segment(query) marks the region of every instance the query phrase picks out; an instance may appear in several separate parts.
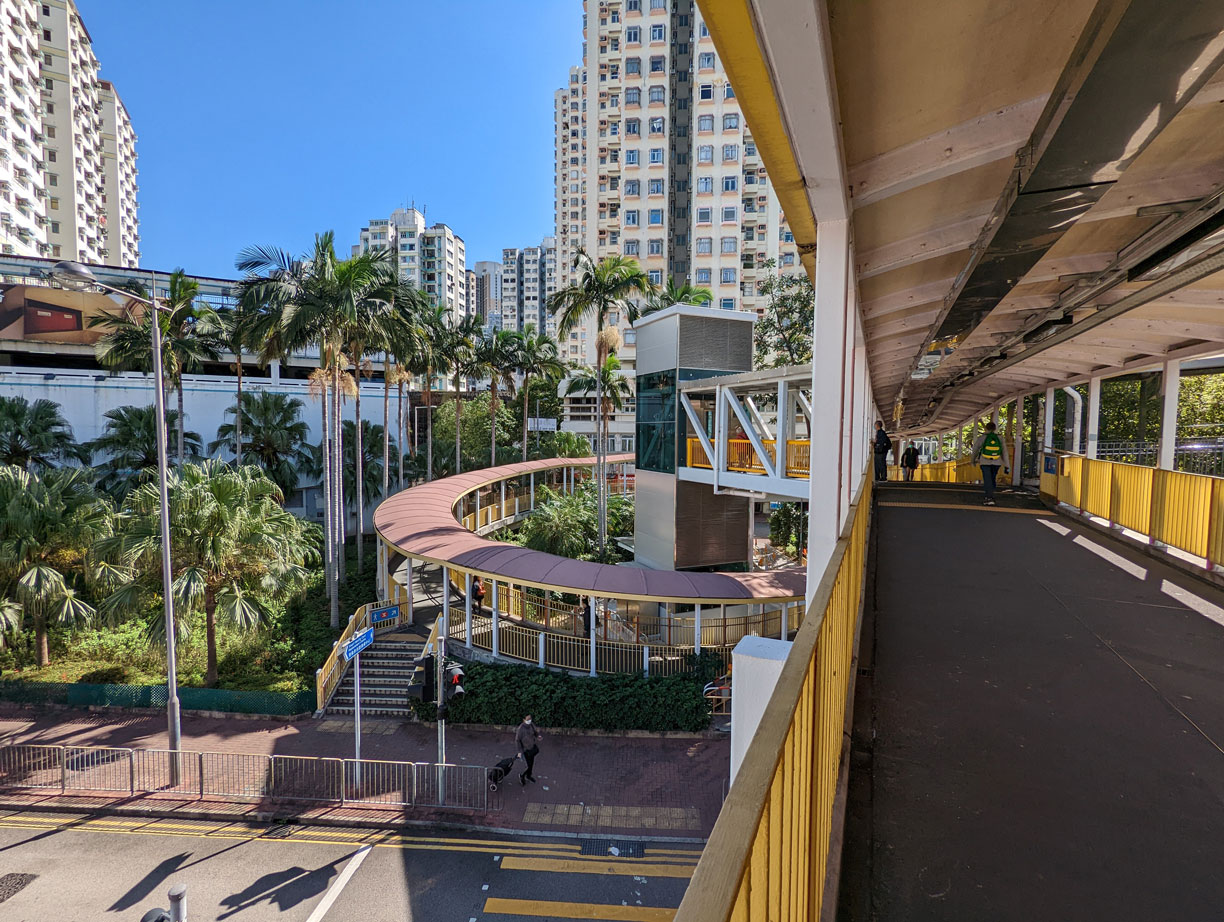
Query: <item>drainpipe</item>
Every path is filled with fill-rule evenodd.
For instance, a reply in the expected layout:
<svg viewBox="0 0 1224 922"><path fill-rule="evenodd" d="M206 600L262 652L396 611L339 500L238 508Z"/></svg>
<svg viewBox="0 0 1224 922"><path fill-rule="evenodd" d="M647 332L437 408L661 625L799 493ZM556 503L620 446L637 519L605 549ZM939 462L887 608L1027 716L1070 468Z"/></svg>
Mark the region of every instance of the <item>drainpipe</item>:
<svg viewBox="0 0 1224 922"><path fill-rule="evenodd" d="M1064 391L1070 400L1074 402L1074 419L1072 427L1072 446L1071 451L1076 454L1080 454L1081 448L1082 416L1083 398L1073 387L1063 387ZM1070 412L1070 406L1067 411Z"/></svg>

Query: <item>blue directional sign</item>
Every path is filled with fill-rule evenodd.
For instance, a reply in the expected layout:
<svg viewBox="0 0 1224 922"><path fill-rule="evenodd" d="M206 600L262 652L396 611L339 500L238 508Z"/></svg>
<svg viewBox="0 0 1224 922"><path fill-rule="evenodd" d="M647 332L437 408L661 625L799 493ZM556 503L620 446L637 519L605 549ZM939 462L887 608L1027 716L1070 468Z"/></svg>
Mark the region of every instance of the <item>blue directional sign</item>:
<svg viewBox="0 0 1224 922"><path fill-rule="evenodd" d="M374 637L374 631L372 627L366 629L360 633L353 636L344 646L344 651L346 660L351 660L355 657L362 651L373 643Z"/></svg>
<svg viewBox="0 0 1224 922"><path fill-rule="evenodd" d="M376 624L395 619L399 616L399 605L391 605L371 610L371 619L372 623Z"/></svg>

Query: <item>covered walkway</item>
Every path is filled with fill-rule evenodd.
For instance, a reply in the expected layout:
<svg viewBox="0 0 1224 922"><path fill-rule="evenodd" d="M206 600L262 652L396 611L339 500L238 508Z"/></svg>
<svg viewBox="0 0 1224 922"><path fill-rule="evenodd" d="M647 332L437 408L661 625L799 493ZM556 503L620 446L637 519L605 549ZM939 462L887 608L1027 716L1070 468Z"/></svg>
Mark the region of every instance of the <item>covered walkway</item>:
<svg viewBox="0 0 1224 922"><path fill-rule="evenodd" d="M982 508L972 487L925 484L881 486L872 531L874 579L868 580L857 689L839 919L862 920L1217 919L1224 901L1219 840L1224 811L1224 594L1066 516L1048 513L1033 497L1004 497L997 508Z"/></svg>

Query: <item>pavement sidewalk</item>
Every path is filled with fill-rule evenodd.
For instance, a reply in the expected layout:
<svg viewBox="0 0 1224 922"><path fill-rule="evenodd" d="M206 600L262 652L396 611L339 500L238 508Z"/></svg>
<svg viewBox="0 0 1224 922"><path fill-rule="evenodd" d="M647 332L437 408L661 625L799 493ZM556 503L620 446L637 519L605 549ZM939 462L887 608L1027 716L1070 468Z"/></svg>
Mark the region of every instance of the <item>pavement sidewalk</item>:
<svg viewBox="0 0 1224 922"><path fill-rule="evenodd" d="M721 805L728 777L729 739L659 738L551 734L545 726L535 770L539 783L522 788L513 777L490 797L490 812L483 814L413 809L404 810L266 803L237 803L160 795L133 798L30 793L0 794L0 805L21 808L101 809L145 815L203 816L233 820L283 818L354 825L392 826L415 822L443 825L561 833L703 839L708 836ZM199 751L352 758L354 744L352 719L276 720L182 716L183 749ZM161 715L112 714L83 711L53 711L0 707L0 745L28 743L158 749L167 747L165 720ZM402 761L435 761L437 730L417 723L363 719L362 758ZM447 732L448 762L488 766L514 753L513 731L449 726Z"/></svg>

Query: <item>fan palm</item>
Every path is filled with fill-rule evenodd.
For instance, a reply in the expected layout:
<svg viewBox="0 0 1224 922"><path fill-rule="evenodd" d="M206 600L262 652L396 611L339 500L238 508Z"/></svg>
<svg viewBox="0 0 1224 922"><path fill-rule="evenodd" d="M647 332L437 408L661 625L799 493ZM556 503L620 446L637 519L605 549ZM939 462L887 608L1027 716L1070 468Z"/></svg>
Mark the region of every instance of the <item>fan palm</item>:
<svg viewBox="0 0 1224 922"><path fill-rule="evenodd" d="M11 624L18 613L33 620L38 665L44 666L50 661L47 631L50 621L66 624L90 620L96 611L76 594L86 555L93 542L109 533L112 521L112 506L95 491L90 472L83 468L49 469L40 475L16 466L0 465L0 605L4 610L6 623Z"/></svg>
<svg viewBox="0 0 1224 922"><path fill-rule="evenodd" d="M478 353L480 325L475 317L448 312L442 328L442 337L438 353L439 361L438 370L444 368L453 376L456 425L454 473L462 473L461 446L462 380L470 375L479 377L480 367Z"/></svg>
<svg viewBox="0 0 1224 922"><path fill-rule="evenodd" d="M408 367L412 373L424 377L423 400L426 407L432 408L432 388L434 378L438 371L447 367L444 349L447 339L447 320L448 310L444 305L434 304L421 310L418 319L424 335L420 350L413 358ZM426 450L426 481L433 481L433 429L432 412L426 412Z"/></svg>
<svg viewBox="0 0 1224 922"><path fill-rule="evenodd" d="M218 312L220 342L235 355L234 368L237 380L235 406L243 406L243 354L258 318L260 307L251 293L243 291L234 306ZM236 464L240 466L243 462L243 414L235 414L232 442ZM210 451L217 450L210 445Z"/></svg>
<svg viewBox="0 0 1224 922"><path fill-rule="evenodd" d="M105 331L95 347L98 362L117 371L134 370L152 373L151 315L155 313L161 325L163 374L166 380L159 385L175 390L177 400L177 463L181 466L185 459L184 415L182 381L183 373L199 370L205 361L216 361L220 356L222 325L215 310L199 297L199 284L178 268L170 275L165 297L159 300L159 310L153 313L137 302L130 302L119 312L104 312L90 320L90 327L100 327ZM140 280L132 279L120 287L140 297L151 297Z"/></svg>
<svg viewBox="0 0 1224 922"><path fill-rule="evenodd" d="M490 443L491 447L490 466L496 466L496 420L500 386L504 386L510 394L514 386L513 371L519 365L520 336L516 331L504 330L491 330L476 343L472 368L474 375L482 378L487 376L490 381Z"/></svg>
<svg viewBox="0 0 1224 922"><path fill-rule="evenodd" d="M89 459L89 451L74 441L71 427L61 413L59 405L48 399L37 399L32 402L23 397L0 397L0 463L12 465L28 469L49 466L56 461L76 460L86 464Z"/></svg>
<svg viewBox="0 0 1224 922"><path fill-rule="evenodd" d="M242 627L254 627L264 619L268 604L282 602L305 584L309 542L305 524L282 508L283 496L279 488L255 465L233 469L211 459L199 465L187 465L172 474L169 483L169 514L173 541L172 590L176 607L185 614L204 612L207 653L206 684L211 687L217 685L217 619ZM122 583L100 604L103 612L142 613L162 591L158 485L145 483L130 494L119 515L115 534L97 543L106 562L122 575Z"/></svg>
<svg viewBox="0 0 1224 922"><path fill-rule="evenodd" d="M304 401L288 395L266 391L249 391L241 395L241 404L236 403L224 412L233 420L223 423L217 430L216 439L208 445L209 452L215 454L222 448L236 446L238 458L249 455L249 460L261 467L286 495L296 490L299 482L299 469L309 461L309 427L302 417Z"/></svg>
<svg viewBox="0 0 1224 922"><path fill-rule="evenodd" d="M601 423L606 429L606 418L614 412L622 411L633 392L629 379L620 372L621 365L617 356L614 352L607 357L597 377L593 369L582 366L578 366L573 369L566 391L566 397L577 394L588 395L595 393L599 396L599 415L603 418Z"/></svg>
<svg viewBox="0 0 1224 922"><path fill-rule="evenodd" d="M676 304L701 305L711 303L713 295L710 289L703 287L696 287L686 283L680 286L676 285L674 279L669 277L665 287L657 290L652 294L640 311L635 303L631 303L627 311L628 318L632 324L642 317Z"/></svg>
<svg viewBox="0 0 1224 922"><path fill-rule="evenodd" d="M526 462L528 451L528 428L530 389L533 378L557 381L565 374L565 366L559 356L557 344L546 332L537 332L534 325L528 324L523 332L519 346L517 369L523 376L522 387L523 409L522 460Z"/></svg>
<svg viewBox="0 0 1224 922"><path fill-rule="evenodd" d="M147 473L158 464L156 406L122 406L104 413L105 422L102 435L88 444L89 451L104 458L95 466L101 488L120 499L139 483L147 479ZM202 442L199 433L180 429L185 450L191 458L202 454ZM167 410L166 415L167 428L175 428L179 420L177 410Z"/></svg>
<svg viewBox="0 0 1224 922"><path fill-rule="evenodd" d="M575 283L551 296L548 302L549 310L557 316L557 336L562 341L584 320L594 320L596 326L597 368L602 368L607 358L609 342L602 335L611 312L619 310L629 314L635 298L652 296L656 288L635 261L619 256L609 257L597 262L583 249L579 249L574 259ZM603 454L605 435L597 423L595 445L598 500L598 532L600 553L602 557L606 541L606 496ZM600 376L596 376L597 405L601 405Z"/></svg>

